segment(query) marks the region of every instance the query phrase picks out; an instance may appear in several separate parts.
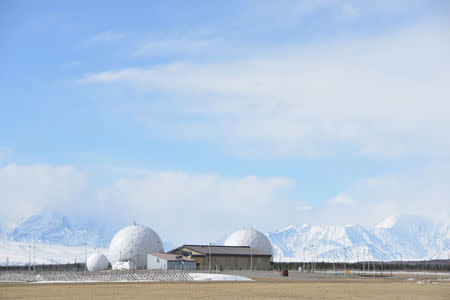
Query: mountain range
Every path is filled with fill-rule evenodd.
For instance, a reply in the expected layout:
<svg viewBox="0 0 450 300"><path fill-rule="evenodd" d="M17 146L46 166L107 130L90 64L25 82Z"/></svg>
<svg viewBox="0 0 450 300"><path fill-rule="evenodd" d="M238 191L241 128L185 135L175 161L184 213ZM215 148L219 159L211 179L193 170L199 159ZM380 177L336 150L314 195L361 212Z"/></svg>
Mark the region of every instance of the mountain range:
<svg viewBox="0 0 450 300"><path fill-rule="evenodd" d="M57 212L47 209L40 213L32 216L12 228L12 229L4 235L10 240L18 242L38 243L69 246L78 246L107 247L116 231L121 228L116 226L114 227L96 222L89 222L78 224L70 221L68 217Z"/></svg>
<svg viewBox="0 0 450 300"><path fill-rule="evenodd" d="M367 228L360 225L293 225L272 233L267 233L274 249L274 256L276 260L287 261L301 261L305 260L332 261L384 260L422 260L444 258L448 258L450 247L450 220L447 215L440 218L435 222L424 217L411 215L399 215L388 217L372 228Z"/></svg>
<svg viewBox="0 0 450 300"><path fill-rule="evenodd" d="M450 247L450 218L446 215L434 221L421 216L407 215L399 215L386 218L374 227L366 227L359 225L292 225L277 231L267 233L274 250L274 261L332 261L391 260L416 260L448 258ZM91 222L78 224L62 214L47 210L30 217L0 234L0 261L2 257L23 249L22 258L16 257L17 262L23 260L28 261L28 244L40 244L39 249L45 252L48 246L53 258L57 256L65 263L63 255L58 256L50 249L53 244L62 249L67 246L67 251L80 257L87 247L107 248L114 234L120 227ZM166 248L175 246L169 242L165 242ZM226 237L222 237L217 243L224 241Z"/></svg>

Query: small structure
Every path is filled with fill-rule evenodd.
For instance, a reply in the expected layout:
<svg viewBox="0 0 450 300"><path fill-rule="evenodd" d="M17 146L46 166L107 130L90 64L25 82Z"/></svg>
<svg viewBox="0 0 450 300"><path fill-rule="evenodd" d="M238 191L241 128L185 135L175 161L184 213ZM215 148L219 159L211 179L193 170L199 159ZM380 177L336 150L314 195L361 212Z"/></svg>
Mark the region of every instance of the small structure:
<svg viewBox="0 0 450 300"><path fill-rule="evenodd" d="M147 253L147 269L156 269L179 270L196 270L196 261L189 257L181 255L165 253Z"/></svg>
<svg viewBox="0 0 450 300"><path fill-rule="evenodd" d="M113 264L112 267L113 270L134 270L137 268L128 260L121 260L123 261L119 261Z"/></svg>
<svg viewBox="0 0 450 300"><path fill-rule="evenodd" d="M197 269L206 270L210 269L215 270L271 270L270 266L271 254L266 253L262 253L248 246L228 246L206 245L183 245L179 247L168 252L168 253L180 255L189 257L196 261Z"/></svg>
<svg viewBox="0 0 450 300"><path fill-rule="evenodd" d="M107 270L109 266L109 262L107 258L103 253L95 252L88 257L87 262L87 267L88 271L93 272L103 271Z"/></svg>

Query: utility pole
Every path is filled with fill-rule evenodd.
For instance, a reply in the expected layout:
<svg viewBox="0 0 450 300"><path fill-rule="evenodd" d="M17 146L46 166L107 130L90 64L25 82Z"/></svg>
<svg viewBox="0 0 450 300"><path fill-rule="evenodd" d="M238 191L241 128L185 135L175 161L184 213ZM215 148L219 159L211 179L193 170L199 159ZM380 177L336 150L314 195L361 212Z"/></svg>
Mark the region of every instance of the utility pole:
<svg viewBox="0 0 450 300"><path fill-rule="evenodd" d="M29 258L28 271L31 272L31 245L29 245Z"/></svg>
<svg viewBox="0 0 450 300"><path fill-rule="evenodd" d="M315 273L316 271L318 259L318 243L317 245L316 243L314 253L315 253L315 257L314 268Z"/></svg>
<svg viewBox="0 0 450 300"><path fill-rule="evenodd" d="M365 276L365 249L362 250L363 254L362 256L363 264L363 273Z"/></svg>
<svg viewBox="0 0 450 300"><path fill-rule="evenodd" d="M85 272L87 269L87 243L85 243Z"/></svg>
<svg viewBox="0 0 450 300"><path fill-rule="evenodd" d="M250 247L250 255L251 253L250 262L250 271L254 270L253 269L252 264L252 260L253 252L251 244Z"/></svg>
<svg viewBox="0 0 450 300"><path fill-rule="evenodd" d="M346 272L347 257L346 252L346 247L344 247L344 271Z"/></svg>
<svg viewBox="0 0 450 300"><path fill-rule="evenodd" d="M133 255L137 254L136 253L134 250L134 241L132 241L132 245L130 251L130 270L135 268L138 262L137 263L137 259L134 259Z"/></svg>
<svg viewBox="0 0 450 300"><path fill-rule="evenodd" d="M374 256L373 265L373 279L375 279L375 270L376 272L375 263L375 258Z"/></svg>
<svg viewBox="0 0 450 300"><path fill-rule="evenodd" d="M211 270L211 241L209 244L209 257L208 264L209 262L209 266L208 269L210 274Z"/></svg>
<svg viewBox="0 0 450 300"><path fill-rule="evenodd" d="M402 252L401 253L401 269L403 269L403 265Z"/></svg>
<svg viewBox="0 0 450 300"><path fill-rule="evenodd" d="M34 250L34 262L33 267L35 273L36 271L36 246L35 245L33 246Z"/></svg>
<svg viewBox="0 0 450 300"><path fill-rule="evenodd" d="M313 264L313 272L315 272L316 268L316 256L315 252L316 248L316 245L313 245L312 253L313 259L312 258Z"/></svg>
<svg viewBox="0 0 450 300"><path fill-rule="evenodd" d="M304 255L303 266L303 273L305 269L306 254L305 249L306 248L303 248Z"/></svg>

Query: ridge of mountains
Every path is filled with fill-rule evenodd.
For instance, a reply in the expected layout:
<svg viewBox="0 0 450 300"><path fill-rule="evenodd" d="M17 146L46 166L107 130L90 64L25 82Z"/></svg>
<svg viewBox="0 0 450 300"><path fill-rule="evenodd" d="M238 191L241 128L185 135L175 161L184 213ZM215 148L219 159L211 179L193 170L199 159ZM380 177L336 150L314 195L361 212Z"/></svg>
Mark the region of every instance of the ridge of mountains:
<svg viewBox="0 0 450 300"><path fill-rule="evenodd" d="M38 243L54 245L75 246L81 246L100 247L104 248L108 246L113 236L120 228L116 226L110 226L96 222L90 222L78 224L70 221L68 217L57 212L46 209L40 213L29 217L18 224L8 231L3 234L4 239L17 242Z"/></svg>
<svg viewBox="0 0 450 300"><path fill-rule="evenodd" d="M372 228L367 228L360 225L293 225L272 233L267 233L274 249L274 258L283 261L301 261L305 260L326 261L333 261L390 260L422 260L448 258L450 247L450 220L447 214L434 222L424 217L411 215L398 215L388 217Z"/></svg>
<svg viewBox="0 0 450 300"><path fill-rule="evenodd" d="M412 260L447 259L450 251L450 219L447 214L434 221L421 216L407 215L397 215L388 217L375 226L369 228L359 225L292 225L277 231L267 233L274 250L274 261L331 261L392 260ZM72 247L88 247L107 248L112 238L121 227L90 222L79 224L71 221L68 217L50 210L46 210L24 220L7 231L0 233L0 251L10 243L38 243L42 245L54 245ZM167 241L166 246L172 244Z"/></svg>

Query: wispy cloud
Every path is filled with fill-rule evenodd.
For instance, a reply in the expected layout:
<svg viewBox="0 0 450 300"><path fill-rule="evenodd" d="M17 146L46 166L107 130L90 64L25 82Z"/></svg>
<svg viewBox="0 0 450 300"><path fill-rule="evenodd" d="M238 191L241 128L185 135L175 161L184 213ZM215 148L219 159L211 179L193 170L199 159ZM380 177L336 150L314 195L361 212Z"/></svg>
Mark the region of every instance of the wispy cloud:
<svg viewBox="0 0 450 300"><path fill-rule="evenodd" d="M317 224L374 224L386 216L404 213L423 215L431 217L450 212L448 201L450 188L447 182L449 163L432 163L420 168L415 168L408 171L357 180L345 191L328 200L313 204L299 199L284 196L286 191L292 191L298 183L287 177L271 177L249 176L232 177L203 173L196 174L177 171L167 171L137 170L137 174L131 175L132 170L122 170L126 175L119 176L114 183L105 187L96 184L92 173L69 166L56 166L39 164L31 165L10 164L0 168L0 216L3 226L37 212L44 207L57 210L66 215L82 221L92 220L109 223L114 215L114 222L125 224L132 220L151 226L167 239L173 242L207 242L238 228L251 225L264 230L274 230L292 224L312 223ZM176 225L170 216L174 211L178 212ZM186 228L177 224L190 224ZM119 167L115 172L121 172Z"/></svg>
<svg viewBox="0 0 450 300"><path fill-rule="evenodd" d="M5 223L15 222L36 212L43 208L55 209L72 218L109 223L112 215L116 222L127 223L132 220L151 226L170 241L182 242L188 239L194 242L206 242L237 228L252 225L267 230L273 227L279 222L286 224L284 219L295 220L295 200L282 197L279 193L294 186L294 181L285 177L270 177L264 178L256 176L228 177L212 174L195 174L173 171L149 171L144 174L139 170L139 176L123 176L116 180L114 184L106 187L96 185L89 172L80 170L72 166L30 165L22 165L10 164L0 169L0 203L2 207L0 218ZM169 216L177 211L176 222ZM190 224L187 228L178 224Z"/></svg>
<svg viewBox="0 0 450 300"><path fill-rule="evenodd" d="M224 42L222 39L208 31L198 31L196 32L185 33L181 35L168 35L170 36L148 38L145 42L139 43L141 44L133 54L141 56L150 56L163 54L166 55L171 55L181 53L185 57L190 54L203 53L208 50L215 49Z"/></svg>
<svg viewBox="0 0 450 300"><path fill-rule="evenodd" d="M335 205L350 205L354 203L354 200L349 194L345 193L341 193L336 196L328 200L328 204Z"/></svg>
<svg viewBox="0 0 450 300"><path fill-rule="evenodd" d="M351 4L347 3L343 4L338 15L338 18L341 19L354 19L359 17L360 16L359 11L356 7Z"/></svg>
<svg viewBox="0 0 450 300"><path fill-rule="evenodd" d="M251 58L237 59L227 62L176 62L149 68L133 68L107 71L85 75L80 81L84 83L123 83L136 87L139 91L150 95L155 92L166 95L165 100L156 106L173 116L163 126L174 135L181 135L178 131L182 127L182 136L188 138L210 140L232 148L237 153L252 153L256 155L320 156L328 153L334 146L347 147L365 155L385 156L414 155L429 155L446 156L449 152L450 105L447 100L450 96L450 85L446 84L450 75L450 70L446 67L450 62L450 41L442 38L446 32L446 23L423 24L387 35L353 40L341 40L302 47L294 45L276 50L271 49ZM186 115L193 116L190 121L175 116ZM154 119L158 115L152 115L148 117Z"/></svg>
<svg viewBox="0 0 450 300"><path fill-rule="evenodd" d="M296 210L300 213L305 213L310 211L314 208L312 206L308 205L298 205L296 208Z"/></svg>
<svg viewBox="0 0 450 300"><path fill-rule="evenodd" d="M12 153L12 152L11 148L7 147L0 147L0 166Z"/></svg>
<svg viewBox="0 0 450 300"><path fill-rule="evenodd" d="M53 207L69 207L74 208L83 201L83 199L89 192L87 174L71 166L53 166L45 164L24 165L10 164L0 168L0 203L2 207L0 214L1 223L6 223L15 222L36 212L47 205Z"/></svg>
<svg viewBox="0 0 450 300"><path fill-rule="evenodd" d="M356 180L345 191L326 201L321 204L314 205L314 207L302 216L305 222L328 224L332 223L341 224L357 224L374 225L386 216L402 214L409 214L425 216L435 218L444 213L450 214L450 205L448 201L450 194L450 187L446 182L450 168L450 162L446 160L427 164L423 166L410 168L406 171L393 172L383 175Z"/></svg>
<svg viewBox="0 0 450 300"><path fill-rule="evenodd" d="M120 41L121 40L125 38L125 34L115 32L107 31L106 32L102 32L97 34L86 40L81 43L85 46L97 45L102 44L107 44Z"/></svg>

